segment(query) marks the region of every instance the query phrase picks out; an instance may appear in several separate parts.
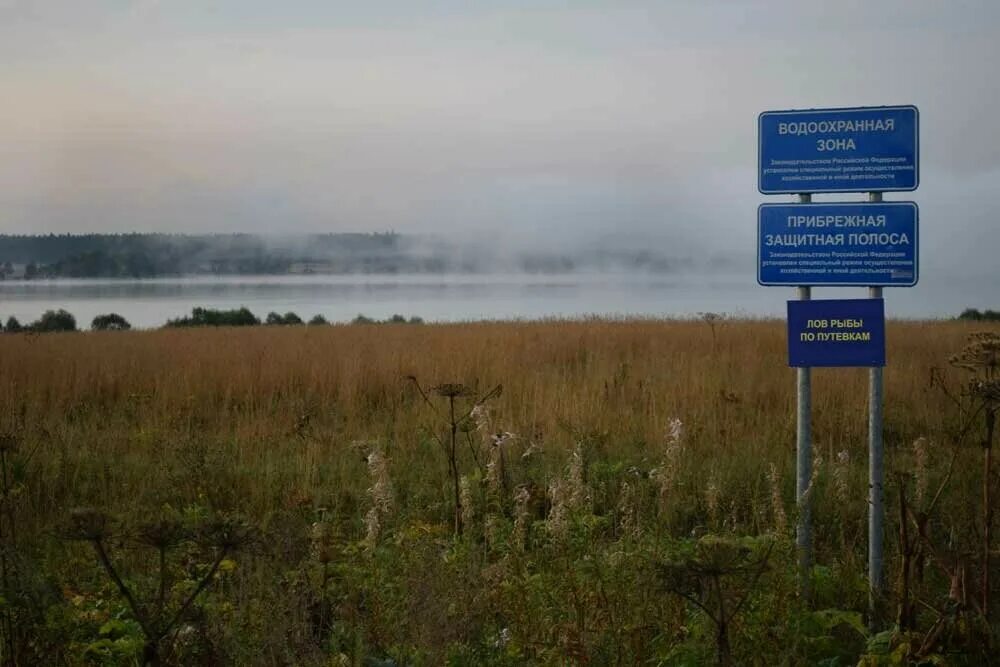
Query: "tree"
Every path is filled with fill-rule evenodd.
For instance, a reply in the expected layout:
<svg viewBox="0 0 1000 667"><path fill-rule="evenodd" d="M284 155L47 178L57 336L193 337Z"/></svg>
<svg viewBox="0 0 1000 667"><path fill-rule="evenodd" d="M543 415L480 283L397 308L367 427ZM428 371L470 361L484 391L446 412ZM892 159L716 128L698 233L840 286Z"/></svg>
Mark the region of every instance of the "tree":
<svg viewBox="0 0 1000 667"><path fill-rule="evenodd" d="M309 325L324 325L329 324L327 320L322 314L318 314L309 320Z"/></svg>
<svg viewBox="0 0 1000 667"><path fill-rule="evenodd" d="M31 325L32 330L38 332L51 332L76 331L77 327L75 317L65 310L61 309L55 311L49 310L42 314L41 318Z"/></svg>
<svg viewBox="0 0 1000 667"><path fill-rule="evenodd" d="M39 272L37 265L33 262L26 264L25 272L24 275L25 279L32 279L37 277Z"/></svg>
<svg viewBox="0 0 1000 667"><path fill-rule="evenodd" d="M18 333L24 330L23 326L16 317L12 316L8 318L5 328L5 331L9 333Z"/></svg>
<svg viewBox="0 0 1000 667"><path fill-rule="evenodd" d="M298 325L303 324L303 320L298 315L293 312L288 312L284 316L272 311L267 316L265 322L268 325Z"/></svg>
<svg viewBox="0 0 1000 667"><path fill-rule="evenodd" d="M122 316L116 313L99 315L94 318L91 325L92 330L99 331L123 331L131 329L131 324Z"/></svg>

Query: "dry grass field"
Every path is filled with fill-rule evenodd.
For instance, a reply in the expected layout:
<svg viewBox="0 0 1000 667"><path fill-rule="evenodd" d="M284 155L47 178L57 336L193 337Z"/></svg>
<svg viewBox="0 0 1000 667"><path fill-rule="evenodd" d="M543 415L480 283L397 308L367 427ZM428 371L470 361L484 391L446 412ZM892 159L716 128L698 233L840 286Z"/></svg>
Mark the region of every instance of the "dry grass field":
<svg viewBox="0 0 1000 667"><path fill-rule="evenodd" d="M168 514L183 523L214 515L239 516L254 532L253 544L233 550L160 643L160 660L172 664L695 664L716 660L736 664L852 664L885 648L918 660L946 654L956 664L978 664L977 648L995 636L996 620L934 629L958 613L946 568L968 559L967 586L973 599L980 537L981 429L969 432L949 477L948 463L965 418L940 383L957 397L969 374L947 363L981 324L890 322L885 374L887 466L887 576L891 589L878 625L894 634L870 634L859 620L865 610L866 370L814 370L816 581L813 600L798 599L794 572L794 371L786 366L784 324L776 321L589 321L439 325L359 325L2 336L0 340L0 431L5 432L5 577L19 579L19 596L6 595L6 652L26 664L138 664L147 639L84 537L68 541L66 527L73 508L92 507L116 520L106 544L130 589L156 591L156 556L129 532ZM718 627L666 572L686 562L688 582L707 535L734 542L769 539L762 576L735 586L746 599L720 653ZM933 517L923 556L919 614L899 626L901 548L898 515L899 479L919 501L949 479ZM464 535L452 537L452 487L446 454L448 400L430 389L444 383L460 383L479 396L502 384L477 419L459 420L457 459L464 502ZM180 605L216 552L179 540L160 606ZM566 538L550 524L566 515L573 526ZM559 499L572 484L581 485L573 502ZM380 507L379 475L392 497ZM458 397L460 417L474 400ZM513 433L494 447L492 434Z"/></svg>

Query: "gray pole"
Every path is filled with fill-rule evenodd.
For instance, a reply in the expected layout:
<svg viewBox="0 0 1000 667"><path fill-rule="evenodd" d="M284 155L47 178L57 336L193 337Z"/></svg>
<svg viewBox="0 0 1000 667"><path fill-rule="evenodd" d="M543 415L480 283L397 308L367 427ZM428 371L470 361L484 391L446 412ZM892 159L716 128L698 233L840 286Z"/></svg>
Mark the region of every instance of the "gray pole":
<svg viewBox="0 0 1000 667"><path fill-rule="evenodd" d="M806 494L810 483L812 462L811 441L811 368L801 366L797 371L797 439L796 498L798 509L798 522L796 532L796 539L799 561L800 590L803 598L809 599L809 574L812 562L812 540L810 503ZM811 286L801 286L797 288L799 300L809 300L811 296ZM811 203L811 194L799 194L799 203Z"/></svg>
<svg viewBox="0 0 1000 667"><path fill-rule="evenodd" d="M870 625L874 630L877 625L877 612L883 591L883 541L884 497L883 486L884 474L883 419L883 367L871 367L869 371L869 409L868 432L869 464L869 556L868 568L870 589L869 601ZM869 287L869 297L875 299L883 297L883 287ZM882 202L882 193L869 193L869 202Z"/></svg>

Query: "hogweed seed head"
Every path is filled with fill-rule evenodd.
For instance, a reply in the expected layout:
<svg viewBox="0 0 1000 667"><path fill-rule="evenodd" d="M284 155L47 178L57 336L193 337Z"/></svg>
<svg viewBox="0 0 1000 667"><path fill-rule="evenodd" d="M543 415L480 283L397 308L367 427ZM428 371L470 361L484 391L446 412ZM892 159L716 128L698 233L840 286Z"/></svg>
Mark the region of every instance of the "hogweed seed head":
<svg viewBox="0 0 1000 667"><path fill-rule="evenodd" d="M475 393L471 389L464 385L459 383L444 383L431 388L431 392L443 397L449 398L466 397L471 396Z"/></svg>
<svg viewBox="0 0 1000 667"><path fill-rule="evenodd" d="M72 540L98 542L106 539L113 534L113 522L110 516L103 512L94 508L83 507L70 509L68 525L64 531L64 536L68 539Z"/></svg>
<svg viewBox="0 0 1000 667"><path fill-rule="evenodd" d="M18 437L10 433L0 434L0 452L6 453L11 452L16 452L18 448L19 442Z"/></svg>
<svg viewBox="0 0 1000 667"><path fill-rule="evenodd" d="M165 517L160 520L140 525L136 531L135 536L136 542L158 549L165 550L176 546L189 536L180 520L174 517Z"/></svg>

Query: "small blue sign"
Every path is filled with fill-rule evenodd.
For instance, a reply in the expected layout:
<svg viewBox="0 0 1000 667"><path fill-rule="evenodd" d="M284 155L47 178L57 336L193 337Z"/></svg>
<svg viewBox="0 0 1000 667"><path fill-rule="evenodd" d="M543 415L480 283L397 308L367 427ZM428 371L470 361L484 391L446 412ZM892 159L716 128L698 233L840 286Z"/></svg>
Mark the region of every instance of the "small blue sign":
<svg viewBox="0 0 1000 667"><path fill-rule="evenodd" d="M882 367L886 364L884 305L884 299L846 299L842 300L805 300L788 302L788 343L789 367Z"/></svg>
<svg viewBox="0 0 1000 667"><path fill-rule="evenodd" d="M918 280L918 208L914 202L883 202L879 203L841 203L763 204L758 208L758 282L763 285L808 286L914 286Z"/></svg>
<svg viewBox="0 0 1000 667"><path fill-rule="evenodd" d="M912 191L919 185L919 113L915 106L896 106L763 112L758 119L759 162L758 189L764 194L800 193Z"/></svg>

